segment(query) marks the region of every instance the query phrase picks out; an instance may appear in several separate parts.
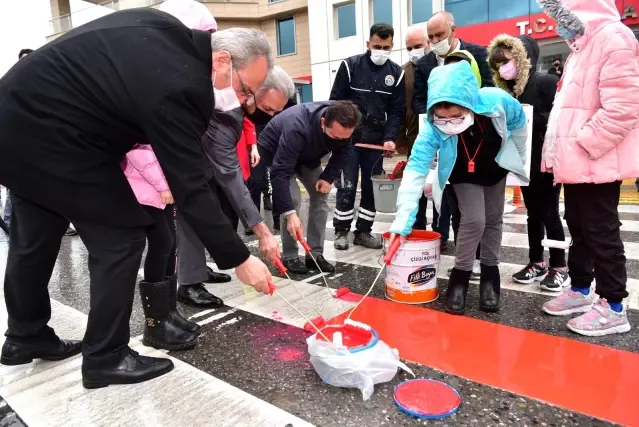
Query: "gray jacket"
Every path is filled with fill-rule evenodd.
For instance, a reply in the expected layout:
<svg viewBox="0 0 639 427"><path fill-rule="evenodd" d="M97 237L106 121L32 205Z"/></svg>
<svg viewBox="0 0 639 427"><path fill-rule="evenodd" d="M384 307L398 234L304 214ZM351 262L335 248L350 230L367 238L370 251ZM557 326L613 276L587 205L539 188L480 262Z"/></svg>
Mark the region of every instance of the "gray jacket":
<svg viewBox="0 0 639 427"><path fill-rule="evenodd" d="M243 108L240 108L226 112L215 110L202 140L205 153L211 162L207 171L207 178L214 178L223 189L245 227L252 228L263 221L259 211L253 202L247 187L244 181L237 154L236 146L241 135L244 116Z"/></svg>

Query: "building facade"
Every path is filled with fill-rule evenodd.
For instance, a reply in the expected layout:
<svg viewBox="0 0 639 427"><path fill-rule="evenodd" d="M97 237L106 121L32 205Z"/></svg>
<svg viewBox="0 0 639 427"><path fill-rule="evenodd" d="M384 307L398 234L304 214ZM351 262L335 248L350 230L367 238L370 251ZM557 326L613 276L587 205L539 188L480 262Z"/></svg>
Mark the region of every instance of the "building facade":
<svg viewBox="0 0 639 427"><path fill-rule="evenodd" d="M314 100L324 100L328 98L333 81L342 59L364 52L370 26L377 22L389 22L395 27L395 45L390 58L401 65L408 60L404 42L407 27L414 24L425 23L434 12L445 10L454 14L459 38L486 46L496 35L504 33L512 35L528 34L539 41L541 54L538 66L540 71L545 71L550 67L553 59L558 57L565 59L569 53L568 45L557 36L554 22L544 14L535 0L311 0L308 7L308 14L314 18L309 24L311 39L310 52ZM624 23L639 32L639 23L637 12L639 8L639 0L615 0Z"/></svg>
<svg viewBox="0 0 639 427"><path fill-rule="evenodd" d="M217 22L219 29L234 27L242 27L259 29L266 33L273 47L276 63L281 66L293 77L296 84L298 102L312 102L312 79L311 75L308 0L205 0L201 2L211 11ZM114 11L137 7L159 7L163 0L135 0L83 1L65 0L50 0L52 17L49 41L73 28Z"/></svg>

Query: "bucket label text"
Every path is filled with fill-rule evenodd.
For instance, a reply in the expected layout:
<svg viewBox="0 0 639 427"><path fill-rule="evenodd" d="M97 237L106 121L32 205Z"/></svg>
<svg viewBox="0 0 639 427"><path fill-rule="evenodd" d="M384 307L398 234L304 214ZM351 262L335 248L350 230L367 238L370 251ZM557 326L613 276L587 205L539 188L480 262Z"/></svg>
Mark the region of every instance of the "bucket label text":
<svg viewBox="0 0 639 427"><path fill-rule="evenodd" d="M407 282L411 284L417 285L426 283L430 281L436 277L436 269L432 265L428 265L417 270L409 274Z"/></svg>

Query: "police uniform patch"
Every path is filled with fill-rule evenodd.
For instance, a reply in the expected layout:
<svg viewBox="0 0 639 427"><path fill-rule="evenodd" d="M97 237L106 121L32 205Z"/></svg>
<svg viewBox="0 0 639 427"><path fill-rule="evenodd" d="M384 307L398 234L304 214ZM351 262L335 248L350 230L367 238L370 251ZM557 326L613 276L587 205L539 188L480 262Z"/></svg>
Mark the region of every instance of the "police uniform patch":
<svg viewBox="0 0 639 427"><path fill-rule="evenodd" d="M385 84L390 87L391 86L394 84L395 80L395 78L391 75L387 75L385 78Z"/></svg>

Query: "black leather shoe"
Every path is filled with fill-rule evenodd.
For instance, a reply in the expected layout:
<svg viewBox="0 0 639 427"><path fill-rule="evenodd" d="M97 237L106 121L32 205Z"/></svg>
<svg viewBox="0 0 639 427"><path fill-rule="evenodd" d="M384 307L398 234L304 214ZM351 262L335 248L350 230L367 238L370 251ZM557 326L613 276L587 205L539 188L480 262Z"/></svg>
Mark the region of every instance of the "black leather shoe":
<svg viewBox="0 0 639 427"><path fill-rule="evenodd" d="M223 306L224 302L219 298L207 291L201 283L191 285L179 285L177 293L177 301L195 307L205 307L218 308Z"/></svg>
<svg viewBox="0 0 639 427"><path fill-rule="evenodd" d="M231 276L227 274L217 272L213 271L210 267L207 267L208 275L208 279L203 282L208 283L223 283L230 282L231 280Z"/></svg>
<svg viewBox="0 0 639 427"><path fill-rule="evenodd" d="M446 297L446 310L448 313L462 315L466 309L466 302L469 283L472 271L464 271L453 268L449 279Z"/></svg>
<svg viewBox="0 0 639 427"><path fill-rule="evenodd" d="M51 361L57 361L66 359L82 352L82 342L74 340L62 340L56 337L55 339L32 342L18 342L11 339L7 339L2 348L0 359L0 364L12 366L26 364L31 362L35 359L41 359Z"/></svg>
<svg viewBox="0 0 639 427"><path fill-rule="evenodd" d="M500 275L498 266L488 266L481 264L480 289L480 302L479 302L481 310L487 312L497 312L500 307Z"/></svg>
<svg viewBox="0 0 639 427"><path fill-rule="evenodd" d="M329 273L335 273L335 266L329 263L323 256L324 255L319 255L315 256L315 261L317 262L317 266L311 257L307 255L305 261L306 267L312 270L317 270L319 264L320 272Z"/></svg>
<svg viewBox="0 0 639 427"><path fill-rule="evenodd" d="M183 317L177 308L177 279L174 277L167 278L169 289L169 306L170 310L169 317L169 322L182 329L195 334L201 334L201 327L196 323L190 321Z"/></svg>
<svg viewBox="0 0 639 427"><path fill-rule="evenodd" d="M118 365L111 367L106 367L88 368L83 365L82 369L83 383L84 388L89 389L95 389L117 384L131 384L140 383L163 375L171 371L174 367L173 362L168 359L156 358L144 356L140 356L137 352L131 350Z"/></svg>
<svg viewBox="0 0 639 427"><path fill-rule="evenodd" d="M301 274L305 274L310 272L310 269L298 258L288 260L284 260L282 261L284 265L290 273Z"/></svg>

